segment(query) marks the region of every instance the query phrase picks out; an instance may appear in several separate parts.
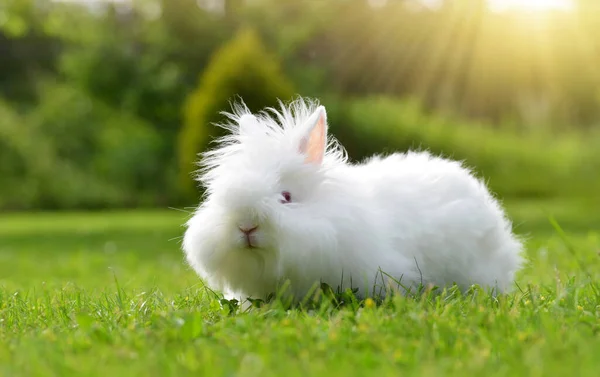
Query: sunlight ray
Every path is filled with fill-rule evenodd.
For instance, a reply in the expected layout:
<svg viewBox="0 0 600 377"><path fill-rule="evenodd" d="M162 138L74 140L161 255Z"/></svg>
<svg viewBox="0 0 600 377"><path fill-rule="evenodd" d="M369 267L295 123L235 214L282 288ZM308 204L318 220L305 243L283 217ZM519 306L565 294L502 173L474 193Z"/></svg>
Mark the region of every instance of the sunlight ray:
<svg viewBox="0 0 600 377"><path fill-rule="evenodd" d="M488 0L488 3L492 11L515 11L534 12L557 11L572 11L574 8L574 4L573 0Z"/></svg>

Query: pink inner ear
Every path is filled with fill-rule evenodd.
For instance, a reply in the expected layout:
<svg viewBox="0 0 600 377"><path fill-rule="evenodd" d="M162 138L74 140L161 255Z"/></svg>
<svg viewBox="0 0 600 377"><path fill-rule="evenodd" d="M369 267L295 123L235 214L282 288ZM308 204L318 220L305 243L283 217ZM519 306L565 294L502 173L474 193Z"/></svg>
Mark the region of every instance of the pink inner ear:
<svg viewBox="0 0 600 377"><path fill-rule="evenodd" d="M308 143L308 147L307 154L305 161L314 163L321 164L324 156L325 144L325 123L324 116L320 114L317 124L313 129L310 134L310 138Z"/></svg>
<svg viewBox="0 0 600 377"><path fill-rule="evenodd" d="M298 149L299 153L301 154L305 154L307 151L307 147L308 139L305 137L303 137L300 141L300 143Z"/></svg>
<svg viewBox="0 0 600 377"><path fill-rule="evenodd" d="M306 125L309 129L308 135L305 135L300 141L298 147L298 152L305 155L305 163L311 163L319 165L323 162L326 147L327 137L327 130L326 113L324 107L321 105L309 119Z"/></svg>

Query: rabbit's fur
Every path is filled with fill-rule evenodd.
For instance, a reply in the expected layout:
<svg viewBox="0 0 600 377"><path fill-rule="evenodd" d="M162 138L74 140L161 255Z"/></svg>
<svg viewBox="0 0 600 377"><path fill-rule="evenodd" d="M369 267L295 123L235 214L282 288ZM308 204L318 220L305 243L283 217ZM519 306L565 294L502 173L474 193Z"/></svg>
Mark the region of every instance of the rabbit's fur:
<svg viewBox="0 0 600 377"><path fill-rule="evenodd" d="M475 284L502 293L511 288L515 273L522 264L522 244L512 232L510 223L501 207L482 182L460 163L434 156L426 152L395 153L388 156L375 156L360 164L349 164L343 148L332 138L327 137L326 110L315 102L300 98L289 105L252 115L243 104L235 105L228 124L221 125L231 132L218 140L218 147L204 153L198 178L205 188L205 199L187 223L183 244L187 261L209 286L240 298L264 298L288 279L290 293L301 299L316 283L323 282L333 287L357 287L361 297L370 295L374 286L392 278L406 287L431 284L444 287L455 283L463 290ZM239 229L246 229L258 228L248 236Z"/></svg>

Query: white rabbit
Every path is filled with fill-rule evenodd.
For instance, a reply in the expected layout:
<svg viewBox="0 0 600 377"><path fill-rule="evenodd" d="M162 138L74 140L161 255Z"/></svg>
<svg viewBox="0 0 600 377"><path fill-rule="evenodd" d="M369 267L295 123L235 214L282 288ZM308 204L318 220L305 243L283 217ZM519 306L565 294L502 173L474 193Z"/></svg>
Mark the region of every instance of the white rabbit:
<svg viewBox="0 0 600 377"><path fill-rule="evenodd" d="M204 153L198 179L206 189L204 201L186 224L183 247L188 262L209 286L237 298L265 298L287 279L289 291L299 300L320 282L345 289L351 286L359 289L358 296L365 297L371 295L375 286L399 281L405 288L431 284L442 287L454 284L464 290L475 284L501 293L510 290L515 273L522 264L522 243L512 233L511 226L499 204L488 191L485 185L458 162L436 157L426 152L412 152L373 157L360 164L349 164L343 148L332 138L327 137L328 128L325 109L314 101L300 98L289 105L252 115L243 104L234 106L234 112L226 114L232 122L221 125L231 133L218 140L219 147Z"/></svg>

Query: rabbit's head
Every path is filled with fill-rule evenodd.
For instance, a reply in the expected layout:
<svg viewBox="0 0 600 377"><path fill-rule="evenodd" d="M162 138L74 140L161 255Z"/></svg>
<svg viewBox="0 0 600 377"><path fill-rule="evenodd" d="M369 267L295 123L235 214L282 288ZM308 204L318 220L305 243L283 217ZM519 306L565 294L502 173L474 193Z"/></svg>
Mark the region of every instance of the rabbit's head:
<svg viewBox="0 0 600 377"><path fill-rule="evenodd" d="M205 152L202 157L199 180L205 189L205 199L187 225L183 246L189 262L201 276L222 289L250 291L260 293L284 274L289 274L288 266L301 259L306 268L317 268L302 258L311 251L334 247L335 231L328 214L333 212L337 188L327 177L329 170L346 164L346 154L333 138L328 143L326 110L315 103L299 99L287 106L281 105L281 110L270 108L256 115L251 114L244 105L235 105L233 113L226 114L231 122L220 126L228 130L229 134L217 140L217 148Z"/></svg>

